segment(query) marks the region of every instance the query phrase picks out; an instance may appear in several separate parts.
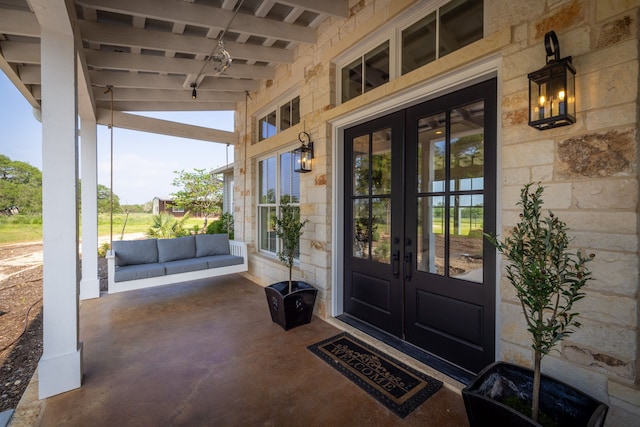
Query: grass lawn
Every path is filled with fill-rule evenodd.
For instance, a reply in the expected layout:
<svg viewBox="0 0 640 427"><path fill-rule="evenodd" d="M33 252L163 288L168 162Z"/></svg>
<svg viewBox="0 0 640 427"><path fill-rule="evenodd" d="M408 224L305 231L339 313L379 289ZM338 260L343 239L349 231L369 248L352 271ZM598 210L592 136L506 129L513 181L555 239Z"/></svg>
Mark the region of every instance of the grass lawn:
<svg viewBox="0 0 640 427"><path fill-rule="evenodd" d="M42 228L41 224L13 224L15 223L7 224L0 221L0 244L28 242L36 242L42 240Z"/></svg>
<svg viewBox="0 0 640 427"><path fill-rule="evenodd" d="M17 216L0 218L0 244L18 243L25 242L36 242L42 240L42 221L40 217L36 216ZM119 239L122 234L146 232L152 224L152 214L142 213L132 213L127 216L124 214L114 214L113 221L113 233L114 239ZM100 214L98 217L98 234L101 236L108 236L110 232L110 214ZM188 229L197 226L201 229L203 225L203 219L199 218L191 218L186 221Z"/></svg>

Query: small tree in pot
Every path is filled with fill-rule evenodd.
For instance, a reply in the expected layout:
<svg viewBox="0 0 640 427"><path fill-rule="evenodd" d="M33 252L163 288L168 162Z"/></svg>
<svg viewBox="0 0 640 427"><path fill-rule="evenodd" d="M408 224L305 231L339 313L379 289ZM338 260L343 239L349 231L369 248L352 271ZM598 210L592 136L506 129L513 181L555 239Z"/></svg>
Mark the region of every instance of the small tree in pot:
<svg viewBox="0 0 640 427"><path fill-rule="evenodd" d="M281 247L277 254L280 261L289 269L289 285L288 292L291 293L292 289L292 273L295 257L298 253L300 238L303 234L302 230L308 221L307 219L301 221L300 211L298 207L292 206L287 200L283 203L281 203L279 215L275 218L275 232L277 237L281 239Z"/></svg>
<svg viewBox="0 0 640 427"><path fill-rule="evenodd" d="M287 200L281 203L279 213L274 222L276 235L280 240L281 247L278 253L278 258L289 270L288 282L278 282L265 288L267 300L273 322L280 324L286 330L310 322L317 293L317 289L302 281L293 281L292 276L294 260L298 253L299 243L303 228L309 220L301 220L299 208L290 204Z"/></svg>
<svg viewBox="0 0 640 427"><path fill-rule="evenodd" d="M542 211L542 201L543 188L538 183L536 189L531 182L522 188L520 200L518 204L522 209L519 222L511 231L511 235L500 241L496 236L484 235L510 263L506 266L507 277L515 289L526 321L527 329L531 335L532 347L534 351L533 390L528 392L531 396L531 419L536 425L539 417L541 377L541 359L550 352L554 346L573 332L580 324L575 317L579 314L574 311L574 303L585 296L583 288L591 278L591 274L586 265L594 255L584 256L581 251L571 252L568 248L570 240L567 234L567 224L560 220L550 211L543 218ZM500 384L492 389L502 388Z"/></svg>

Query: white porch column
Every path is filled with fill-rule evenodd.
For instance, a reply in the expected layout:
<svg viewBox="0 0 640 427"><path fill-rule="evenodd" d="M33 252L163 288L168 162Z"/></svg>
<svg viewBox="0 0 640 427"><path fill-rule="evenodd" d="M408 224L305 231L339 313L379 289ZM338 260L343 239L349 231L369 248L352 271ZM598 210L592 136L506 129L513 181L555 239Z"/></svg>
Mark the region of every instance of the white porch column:
<svg viewBox="0 0 640 427"><path fill-rule="evenodd" d="M41 33L42 122L43 196L43 354L38 366L39 378L39 398L44 398L80 387L82 375L82 346L79 341L78 292L79 283L78 262L78 237L77 180L78 175L76 53L73 34L67 34L42 26Z"/></svg>
<svg viewBox="0 0 640 427"><path fill-rule="evenodd" d="M100 297L100 284L98 274L98 258L97 251L98 247L97 182L97 125L95 120L82 119L80 132L81 138L81 186L82 240L82 277L80 283L80 300Z"/></svg>

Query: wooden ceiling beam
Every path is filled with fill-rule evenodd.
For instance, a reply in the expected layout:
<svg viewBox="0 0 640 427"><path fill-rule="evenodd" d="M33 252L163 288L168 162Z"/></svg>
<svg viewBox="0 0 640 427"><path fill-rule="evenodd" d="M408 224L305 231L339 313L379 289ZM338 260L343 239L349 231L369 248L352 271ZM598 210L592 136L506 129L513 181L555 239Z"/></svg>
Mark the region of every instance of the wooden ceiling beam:
<svg viewBox="0 0 640 427"><path fill-rule="evenodd" d="M112 12L144 17L171 22L208 28L223 30L231 23L229 31L237 33L248 33L262 37L272 37L283 40L314 44L316 40L315 30L311 28L288 24L274 20L269 20L241 13L236 14L232 11L205 5L167 0L80 0L76 2L81 6Z"/></svg>

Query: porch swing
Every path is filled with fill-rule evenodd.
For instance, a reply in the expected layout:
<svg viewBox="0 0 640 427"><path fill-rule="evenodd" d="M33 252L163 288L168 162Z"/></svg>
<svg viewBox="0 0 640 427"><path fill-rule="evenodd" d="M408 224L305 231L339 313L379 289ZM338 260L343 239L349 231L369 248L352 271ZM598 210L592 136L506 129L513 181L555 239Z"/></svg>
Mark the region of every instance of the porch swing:
<svg viewBox="0 0 640 427"><path fill-rule="evenodd" d="M199 234L169 239L159 239L153 238L138 240L123 240L113 242L113 88L109 85L106 92L111 94L110 142L111 146L110 195L110 231L109 250L106 255L108 266L108 293L113 293L204 279L230 274L248 271L247 243L229 240L228 229L226 234Z"/></svg>

